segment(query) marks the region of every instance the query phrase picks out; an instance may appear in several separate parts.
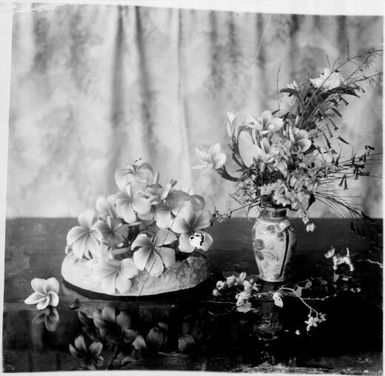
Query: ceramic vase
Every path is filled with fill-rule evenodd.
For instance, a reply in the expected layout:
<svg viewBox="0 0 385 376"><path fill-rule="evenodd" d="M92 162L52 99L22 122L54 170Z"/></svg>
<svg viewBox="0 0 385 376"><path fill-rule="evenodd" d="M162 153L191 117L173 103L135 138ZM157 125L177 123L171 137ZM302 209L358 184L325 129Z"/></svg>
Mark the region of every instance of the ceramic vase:
<svg viewBox="0 0 385 376"><path fill-rule="evenodd" d="M255 257L259 272L259 278L264 281L269 282L284 282L287 276L287 271L296 243L296 238L295 229L286 215L286 210L281 208L270 208L263 208L261 215L256 220L252 230L252 244Z"/></svg>

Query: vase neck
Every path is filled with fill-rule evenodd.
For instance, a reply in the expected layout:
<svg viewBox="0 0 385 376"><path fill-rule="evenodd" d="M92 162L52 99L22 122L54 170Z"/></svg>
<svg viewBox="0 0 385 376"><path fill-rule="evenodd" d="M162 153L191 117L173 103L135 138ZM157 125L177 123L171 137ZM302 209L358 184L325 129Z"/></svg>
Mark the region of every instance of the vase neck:
<svg viewBox="0 0 385 376"><path fill-rule="evenodd" d="M286 209L282 208L267 207L263 207L265 208L262 208L262 216L269 218L282 218L282 219L286 217Z"/></svg>

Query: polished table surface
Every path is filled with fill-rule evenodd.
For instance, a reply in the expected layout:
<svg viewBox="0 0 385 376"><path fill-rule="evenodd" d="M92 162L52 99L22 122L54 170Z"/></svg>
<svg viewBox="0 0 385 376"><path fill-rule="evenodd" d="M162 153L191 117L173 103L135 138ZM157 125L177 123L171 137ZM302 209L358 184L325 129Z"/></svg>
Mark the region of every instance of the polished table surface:
<svg viewBox="0 0 385 376"><path fill-rule="evenodd" d="M292 279L298 281L313 277L330 278L332 263L323 256L332 244L336 249L349 247L356 269L354 273L360 284L360 293L349 293L319 302L317 307L328 315L327 321L307 334L291 335L289 329L306 319L301 305L287 304L283 310L266 301L268 314L275 313L270 320L279 320L276 339L261 336L261 316L236 312L231 304L214 304L210 295L220 274L241 273L258 274L250 240L252 222L242 218L235 218L225 223L217 223L210 229L215 241L208 253L209 264L214 276L203 288L189 296L119 302L93 300L73 292L62 284L60 294L60 302L57 310L60 320L55 324L36 318L40 313L22 301L33 292L29 283L34 277L44 278L55 277L61 281L60 268L63 260L66 234L76 223L76 219L16 218L7 220L6 229L3 335L3 366L5 372L54 371L88 369L86 364L70 354L69 346L79 334L87 334L79 315L79 311L89 315L106 306L113 307L115 313L126 312L137 324L136 330L148 339L150 333L161 333L161 344L155 344L156 350L127 355L129 343L120 348L116 341L102 338L104 363L101 368L120 369L227 371L331 373L364 374L382 374L382 269L378 264L364 261L368 259L382 260L382 240L374 229L369 229L370 236L362 237L351 231L349 219L315 219L317 230L313 233L306 233L298 220L293 221L297 231L297 246L293 262Z"/></svg>

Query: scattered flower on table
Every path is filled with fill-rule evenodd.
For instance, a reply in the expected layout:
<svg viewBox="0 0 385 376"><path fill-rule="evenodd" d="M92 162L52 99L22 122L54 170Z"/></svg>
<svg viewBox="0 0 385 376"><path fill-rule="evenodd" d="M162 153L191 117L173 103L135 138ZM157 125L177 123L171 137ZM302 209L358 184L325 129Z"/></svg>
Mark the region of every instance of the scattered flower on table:
<svg viewBox="0 0 385 376"><path fill-rule="evenodd" d="M53 277L48 279L35 278L31 280L31 285L34 291L28 298L24 300L24 303L30 305L36 305L36 309L43 310L50 306L55 307L59 304L59 297L58 295L60 287L58 280Z"/></svg>

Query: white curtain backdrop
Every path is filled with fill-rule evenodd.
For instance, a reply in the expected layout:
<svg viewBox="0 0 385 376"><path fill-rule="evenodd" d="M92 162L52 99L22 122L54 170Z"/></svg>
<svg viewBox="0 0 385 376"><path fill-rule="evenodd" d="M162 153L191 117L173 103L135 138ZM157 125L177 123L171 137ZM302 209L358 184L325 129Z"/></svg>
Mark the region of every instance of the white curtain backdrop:
<svg viewBox="0 0 385 376"><path fill-rule="evenodd" d="M201 176L190 167L198 164L194 149L219 141L225 144L225 112L244 110L259 115L263 110L276 108L277 73L280 87L294 80L318 76L330 60L346 56L348 45L350 55L361 53L369 48L382 46L383 17L285 15L189 10L108 5L78 5L72 4L43 9L38 5L24 5L14 14L9 141L7 216L35 216L57 217L76 216L81 210L93 207L96 199L116 191L113 174L117 167L140 158L150 163L159 171L163 184L171 178L177 179L180 187L205 196L208 206L223 209L232 204L228 194L233 186L215 174ZM380 84L370 88L359 100L352 100L344 112L341 128L354 147L373 145L377 151L382 151L382 88ZM382 216L381 178L368 178L353 186L349 193L360 196L365 210L372 216ZM321 206L315 206L313 216L336 216ZM372 168L375 175L382 175L381 162ZM383 67L380 59L373 64L372 70Z"/></svg>

